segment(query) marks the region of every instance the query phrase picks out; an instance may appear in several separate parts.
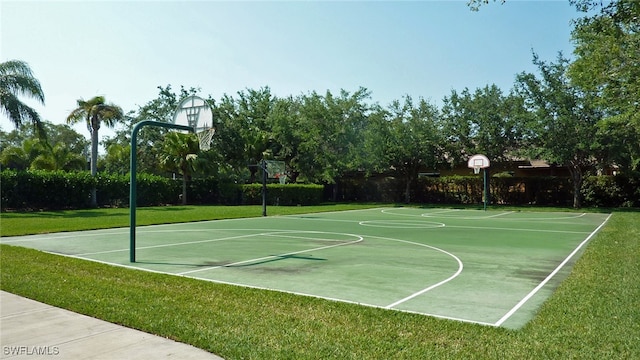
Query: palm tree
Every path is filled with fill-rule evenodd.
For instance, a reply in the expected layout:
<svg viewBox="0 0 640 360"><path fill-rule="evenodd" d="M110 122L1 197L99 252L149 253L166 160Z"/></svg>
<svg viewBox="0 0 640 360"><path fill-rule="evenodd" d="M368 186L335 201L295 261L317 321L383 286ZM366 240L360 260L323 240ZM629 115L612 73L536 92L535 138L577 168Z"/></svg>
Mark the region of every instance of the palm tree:
<svg viewBox="0 0 640 360"><path fill-rule="evenodd" d="M119 174L124 175L129 172L130 164L130 154L131 146L129 145L124 146L117 143L113 143L106 148L107 153L104 160L105 164L104 168L106 172Z"/></svg>
<svg viewBox="0 0 640 360"><path fill-rule="evenodd" d="M32 160L30 167L33 169L54 170L62 170L66 171L81 170L85 169L86 165L86 159L80 154L75 153L71 151L66 143L58 143L52 147L45 147L45 151Z"/></svg>
<svg viewBox="0 0 640 360"><path fill-rule="evenodd" d="M199 143L197 138L191 134L183 134L176 132L169 132L164 141L164 154L161 159L161 163L168 171L176 171L182 175L182 205L186 205L187 201L187 195L186 188L187 181L193 171L194 161L197 157L199 149Z"/></svg>
<svg viewBox="0 0 640 360"><path fill-rule="evenodd" d="M112 127L123 119L123 112L121 108L115 105L106 103L104 96L97 96L87 101L81 99L77 100L77 108L73 110L67 118L67 123L72 124L85 121L88 129L91 135L91 175L95 177L97 173L98 137L98 132L103 122L107 127ZM97 203L96 188L94 187L91 194L91 205L97 208Z"/></svg>
<svg viewBox="0 0 640 360"><path fill-rule="evenodd" d="M40 83L33 75L30 68L26 62L18 60L10 60L0 64L0 107L2 111L14 124L18 128L25 121L29 121L35 127L40 138L45 138L45 132L39 114L33 109L20 101L19 96L22 95L33 98L44 105L44 95Z"/></svg>
<svg viewBox="0 0 640 360"><path fill-rule="evenodd" d="M4 149L0 155L0 162L3 167L19 170L25 170L30 168L33 161L38 157L47 151L47 147L43 141L37 138L32 138L30 139L25 139L20 146L10 146Z"/></svg>

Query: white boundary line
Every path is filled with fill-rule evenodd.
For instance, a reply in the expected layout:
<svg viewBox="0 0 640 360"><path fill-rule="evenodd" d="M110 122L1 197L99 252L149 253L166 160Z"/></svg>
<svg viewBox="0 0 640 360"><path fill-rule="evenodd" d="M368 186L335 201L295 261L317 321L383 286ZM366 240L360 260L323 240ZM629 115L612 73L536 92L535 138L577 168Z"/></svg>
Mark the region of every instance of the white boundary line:
<svg viewBox="0 0 640 360"><path fill-rule="evenodd" d="M607 222L611 216L610 213L605 220L583 241L560 263L546 278L510 310L500 319L493 325L500 326L506 321L528 301L532 297L557 274L576 253L599 231Z"/></svg>
<svg viewBox="0 0 640 360"><path fill-rule="evenodd" d="M346 300L283 290L197 277L182 275L186 273L173 273L143 268L124 264L112 263L95 259L80 257L85 254L75 255L52 252L44 250L39 250L47 253L100 263L108 265L169 275L179 276L212 282L237 286L282 292L330 300L357 304L370 307L387 309L470 323L499 327L517 311L532 297L607 223L612 214L609 214L603 222L541 283L499 320L495 323L490 323L415 311L398 309L393 309L392 307L409 300L452 280L462 271L462 262L454 255L440 249L427 245L397 239L385 238L374 236L369 237L409 243L432 248L454 257L459 263L459 270L451 277L387 306L381 306ZM86 234L86 231L81 231L47 234L38 234L16 237L0 237L0 243L6 244L15 242L60 239L71 237L95 236L94 230L100 232L105 231L107 235L114 235L124 233L124 228L118 229L103 229L89 230L90 234ZM196 223L231 221L253 219L261 219L258 217L253 218L241 218L201 221L195 222L151 225L138 227L143 232L144 228L189 225ZM277 216L281 218L302 218L300 216L333 213L342 213L346 211L333 211L327 212ZM576 233L588 233L586 232L537 230L529 229L518 229L496 228L494 229L509 230ZM366 209L356 209L347 211L354 212L377 210L383 213L389 213L384 210L392 210L396 208L370 208ZM273 234L281 232L298 232L294 230L284 230L268 229ZM211 229L186 229L182 231L210 231ZM485 227L451 226L451 227L483 229ZM283 255L289 255L318 249L310 249ZM587 215L585 213L566 218L577 218ZM313 220L344 221L335 219L309 219ZM162 232L163 230L150 230L146 233ZM419 215L396 214L389 214L407 216L423 216ZM351 243L343 243L327 247L334 247ZM508 213L502 213L491 217L505 215ZM164 230L171 232L181 230ZM459 210L452 208L451 212ZM207 241L220 241L216 239ZM196 269L203 271L208 269ZM345 221L349 222L357 222L359 221ZM258 234L245 235L254 236ZM173 246L171 245L159 245L163 246Z"/></svg>
<svg viewBox="0 0 640 360"><path fill-rule="evenodd" d="M261 290L273 291L295 295L322 299L324 300L348 303L363 306L401 312L433 317L443 319L483 325L488 326L495 326L494 324L485 322L459 318L436 314L400 309L388 309L382 306L355 301L305 293L258 286L213 279L204 278L193 276L183 275L162 271L155 270L124 264L113 263L95 259L81 257L74 255L52 252L44 250L37 250L49 254L82 260L112 266L166 275L187 278L214 283Z"/></svg>
<svg viewBox="0 0 640 360"><path fill-rule="evenodd" d="M365 221L359 221L358 224L364 226L374 227L389 228L416 229L424 229L445 227L445 223L427 221L405 220L369 220Z"/></svg>
<svg viewBox="0 0 640 360"><path fill-rule="evenodd" d="M407 241L399 240L394 240L424 246L436 250L448 255L456 260L458 264L458 269L453 275L448 278L430 286L412 294L406 297L388 305L384 307L389 309L401 304L425 293L450 281L457 277L462 271L464 267L462 261L458 257L451 253L441 249L428 245L411 242Z"/></svg>
<svg viewBox="0 0 640 360"><path fill-rule="evenodd" d="M74 232L65 232L41 234L36 234L20 236L0 237L0 244L8 244L20 242L27 242L49 240L54 240L79 237L91 237L96 236L95 232L101 232L100 235L120 235L128 233L120 228L116 229L102 229L86 230ZM102 232L103 230L110 230L103 233Z"/></svg>
<svg viewBox="0 0 640 360"><path fill-rule="evenodd" d="M202 240L186 242L178 243L172 243L155 245L139 247L136 247L136 250L148 249L157 248L195 244L230 240L263 235L268 235L268 233L259 233L257 234L250 234L233 236L221 238ZM125 248L121 249L109 250L104 251L87 253L77 254L75 255L78 256L96 255L109 253L130 251L130 248ZM170 230L168 232L174 232L176 231ZM151 231L146 233L152 233Z"/></svg>
<svg viewBox="0 0 640 360"><path fill-rule="evenodd" d="M269 259L273 259L286 256L304 253L314 251L327 249L342 246L358 243L365 239L361 236L355 236L360 239L348 242L330 245L314 248L281 254L276 255L272 255L259 258L250 259L232 263L223 265L220 265L197 269L184 272L177 273L177 275L183 275L226 267L236 266L236 265L255 262ZM272 234L264 234L267 236L272 236ZM354 235L352 234L345 234L343 235Z"/></svg>
<svg viewBox="0 0 640 360"><path fill-rule="evenodd" d="M456 225L446 225L447 228L454 228L477 229L484 229L506 231L511 231L534 232L539 232L556 233L579 234L589 234L589 231L574 231L558 230L536 229L511 228L495 227L474 226Z"/></svg>

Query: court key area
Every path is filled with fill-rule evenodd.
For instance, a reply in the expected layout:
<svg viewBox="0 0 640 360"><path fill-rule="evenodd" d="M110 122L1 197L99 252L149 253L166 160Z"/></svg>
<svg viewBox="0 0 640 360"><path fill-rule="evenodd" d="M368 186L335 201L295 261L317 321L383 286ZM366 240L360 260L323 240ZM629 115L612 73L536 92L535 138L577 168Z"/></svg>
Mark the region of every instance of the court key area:
<svg viewBox="0 0 640 360"><path fill-rule="evenodd" d="M588 242L607 221L609 214L447 209L404 207L390 207L363 210L198 222L137 227L136 231L135 262L131 262L129 228L113 229L1 238L0 242L109 264L218 282L280 291L455 320L517 329L527 323L566 276Z"/></svg>

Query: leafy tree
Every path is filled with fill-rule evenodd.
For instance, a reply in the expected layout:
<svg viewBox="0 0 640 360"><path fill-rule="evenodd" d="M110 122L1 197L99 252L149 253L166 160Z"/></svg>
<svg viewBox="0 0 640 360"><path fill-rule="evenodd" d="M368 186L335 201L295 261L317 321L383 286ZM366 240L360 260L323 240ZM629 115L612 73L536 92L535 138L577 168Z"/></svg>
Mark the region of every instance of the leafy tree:
<svg viewBox="0 0 640 360"><path fill-rule="evenodd" d="M29 168L40 169L80 170L85 169L89 142L80 134L67 125L61 124L53 124L47 121L42 121L41 125L47 135L46 140L39 138L36 129L25 124L7 134L2 133L2 148L3 166L10 168L25 170Z"/></svg>
<svg viewBox="0 0 640 360"><path fill-rule="evenodd" d="M221 154L224 160L240 173L250 165L256 165L263 159L273 158L273 136L270 123L268 119L277 98L271 94L271 90L267 86L258 90L249 89L237 93L237 98L225 94L214 108L214 116L216 123L216 132L214 144L215 150ZM248 168L250 172L249 182L255 182L258 167L252 166Z"/></svg>
<svg viewBox="0 0 640 360"><path fill-rule="evenodd" d="M114 173L124 175L128 173L130 168L130 153L131 145L122 145L118 143L112 143L106 149L107 153L102 162L102 166L106 172L110 173Z"/></svg>
<svg viewBox="0 0 640 360"><path fill-rule="evenodd" d="M456 163L463 163L471 156L478 153L484 154L493 161L507 161L511 160L521 144L521 140L525 132L525 114L523 108L523 100L514 94L504 95L496 85L479 88L472 94L465 88L459 95L456 91L452 91L450 96L444 99L443 111L444 130L447 136L446 142L448 149L448 157Z"/></svg>
<svg viewBox="0 0 640 360"><path fill-rule="evenodd" d="M333 183L335 174L333 169L336 164L333 160L335 151L334 145L336 133L335 132L335 119L331 117L323 97L315 92L301 96L299 100L300 104L298 128L296 132L299 139L297 159L297 165L299 172L303 175L305 179L311 182L326 182Z"/></svg>
<svg viewBox="0 0 640 360"><path fill-rule="evenodd" d="M26 62L18 60L12 60L0 63L0 103L3 113L13 122L16 127L20 127L24 121L30 122L37 131L40 138L46 138L39 114L33 109L19 100L21 95L36 99L40 104L44 104L44 94L38 80L34 77L30 68Z"/></svg>
<svg viewBox="0 0 640 360"><path fill-rule="evenodd" d="M176 132L170 132L165 137L163 144L163 154L161 158L161 163L166 170L171 171L175 171L182 175L182 204L187 205L187 182L191 175L194 169L194 161L197 157L199 146L197 137L192 134L183 134Z"/></svg>
<svg viewBox="0 0 640 360"><path fill-rule="evenodd" d="M69 151L75 154L80 155L87 159L89 158L89 150L90 142L82 135L66 124L53 124L47 121L42 121L47 134L47 141L53 146L60 144L65 144Z"/></svg>
<svg viewBox="0 0 640 360"><path fill-rule="evenodd" d="M578 11L589 13L595 13L595 15L587 15L584 19L607 17L620 24L635 24L636 33L640 24L637 17L640 10L640 2L633 0L612 0L608 1L596 0L569 0L569 3L575 6Z"/></svg>
<svg viewBox="0 0 640 360"><path fill-rule="evenodd" d="M575 6L578 11L589 12L600 10L600 14L610 17L618 21L623 21L630 22L637 21L637 11L639 10L640 6L639 2L635 0L611 0L607 1L599 0L567 0L571 5ZM478 11L482 5L490 4L491 0L468 0L468 6L473 11ZM503 5L508 0L493 0L493 2L498 2Z"/></svg>
<svg viewBox="0 0 640 360"><path fill-rule="evenodd" d="M238 111L236 101L232 96L224 94L218 103L213 108L215 123L216 121L216 133L212 145L212 150L221 155L223 162L238 175L238 169L246 169L249 164L244 151L244 142L241 135L240 129L240 125L236 120Z"/></svg>
<svg viewBox="0 0 640 360"><path fill-rule="evenodd" d="M72 151L86 155L88 154L88 146L89 142L84 137L69 126L64 124L53 124L46 120L41 122L42 129L47 134L47 138L42 140L50 145L54 145L60 142L66 143ZM21 146L24 140L38 138L38 129L26 124L23 124L7 133L0 131L0 150L10 146Z"/></svg>
<svg viewBox="0 0 640 360"><path fill-rule="evenodd" d="M396 173L398 177L404 179L405 187L405 202L409 203L411 199L411 184L418 178L419 172L428 169L435 169L444 162L443 142L440 122L439 111L435 106L421 98L416 105L410 96L405 96L403 102L393 101L387 109L371 117L370 129L374 129L365 147L373 150L374 158L379 160L386 169L379 169L387 172L392 171Z"/></svg>
<svg viewBox="0 0 640 360"><path fill-rule="evenodd" d="M299 158L300 160L300 146L304 137L302 133L300 121L300 103L298 98L289 97L276 99L269 117L269 121L272 129L273 145L273 155L275 159L284 161L288 166L288 174L290 182L296 182L300 173Z"/></svg>
<svg viewBox="0 0 640 360"><path fill-rule="evenodd" d="M520 73L517 78L517 86L519 91L526 100L526 105L536 117L530 125L536 135L532 142L529 153L532 157L545 159L551 163L567 166L571 174L573 186L573 206L577 208L581 207L581 200L580 189L584 178L583 170L597 165L593 143L597 130L596 126L602 115L593 106L593 99L571 83L567 73L569 61L559 53L556 63L547 63L541 61L535 53L533 63L538 66L541 78L529 73Z"/></svg>
<svg viewBox="0 0 640 360"><path fill-rule="evenodd" d="M238 129L244 144L244 153L246 156L248 164L257 164L263 159L272 157L272 140L271 125L267 120L270 115L275 99L271 93L269 88L265 87L258 90L248 89L246 92L242 91L238 93L237 107L238 111L236 119L237 123L240 127ZM256 167L250 167L250 182L254 182L257 169Z"/></svg>
<svg viewBox="0 0 640 360"><path fill-rule="evenodd" d="M21 146L22 142L27 138L25 135L29 127L29 129L33 128L24 124L19 127L7 132L0 130L0 151L1 151L8 147L15 146Z"/></svg>
<svg viewBox="0 0 640 360"><path fill-rule="evenodd" d="M599 126L599 145L603 159L618 166L624 171L640 171L640 129L640 102L637 97L640 92L640 35L640 1L615 1L604 7L600 13L580 19L571 34L576 46L575 51L576 59L569 68L569 75L576 84L592 94L594 102L604 113L605 118ZM577 3L587 10L594 5L592 1L581 1Z"/></svg>
<svg viewBox="0 0 640 360"><path fill-rule="evenodd" d="M329 91L323 96L313 92L300 98L299 113L300 119L298 131L300 136L298 164L301 173L312 182L320 182L333 183L347 172L361 169L362 159L361 153L364 145L364 131L371 108L366 102L370 97L370 92L363 87L353 93L342 90L339 95L335 96Z"/></svg>
<svg viewBox="0 0 640 360"><path fill-rule="evenodd" d="M52 171L61 170L68 171L85 169L86 163L86 158L80 154L72 151L65 143L59 142L52 147L48 146L43 147L43 151L32 160L30 168L33 169L48 170Z"/></svg>
<svg viewBox="0 0 640 360"><path fill-rule="evenodd" d="M0 160L3 167L18 170L26 170L30 168L33 160L43 153L46 150L41 139L33 138L31 139L25 139L19 146L13 145L4 148L0 156Z"/></svg>
<svg viewBox="0 0 640 360"><path fill-rule="evenodd" d="M210 149L205 151L199 150L196 157L193 161L193 173L194 177L208 177L212 176L232 182L236 180L228 177L223 165L221 155L215 151Z"/></svg>
<svg viewBox="0 0 640 360"><path fill-rule="evenodd" d="M91 175L94 176L97 174L98 145L99 138L98 132L103 122L107 127L113 127L117 123L122 121L123 116L123 112L121 108L115 105L111 104L105 102L105 98L101 96L97 96L86 101L82 99L77 100L77 108L70 113L67 118L67 123L71 124L85 121L91 136ZM96 188L94 187L91 193L91 206L97 207L97 203Z"/></svg>
<svg viewBox="0 0 640 360"><path fill-rule="evenodd" d="M103 140L103 145L107 150L113 145L117 144L121 149L130 146L131 137L131 133L136 123L143 121L172 122L174 114L180 100L181 99L191 95L195 95L198 90L194 88L186 89L181 86L178 93L172 90L171 84L164 87L158 85L158 97L139 107L134 111L129 112L124 118L124 127L116 132L114 137ZM157 127L146 127L137 135L137 171L147 173L160 175L162 167L160 163L160 159L163 149L164 136L171 130ZM112 172L119 172L117 165L109 164L107 160L113 160L121 162L118 156L114 157L107 154L107 158L105 158L105 170Z"/></svg>

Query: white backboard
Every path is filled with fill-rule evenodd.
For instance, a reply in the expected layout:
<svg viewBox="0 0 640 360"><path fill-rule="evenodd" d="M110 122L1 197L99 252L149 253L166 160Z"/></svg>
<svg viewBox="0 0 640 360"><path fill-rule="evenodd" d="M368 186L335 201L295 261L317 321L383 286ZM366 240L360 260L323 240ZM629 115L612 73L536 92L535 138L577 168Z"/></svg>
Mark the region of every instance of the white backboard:
<svg viewBox="0 0 640 360"><path fill-rule="evenodd" d="M195 128L196 132L202 131L211 128L213 124L213 116L212 109L205 100L192 94L191 96L184 98L178 105L175 111L173 119L173 123L176 124L189 126Z"/></svg>
<svg viewBox="0 0 640 360"><path fill-rule="evenodd" d="M490 162L488 158L484 155L480 154L476 154L469 158L468 163L468 167L471 168L487 168L490 166Z"/></svg>

